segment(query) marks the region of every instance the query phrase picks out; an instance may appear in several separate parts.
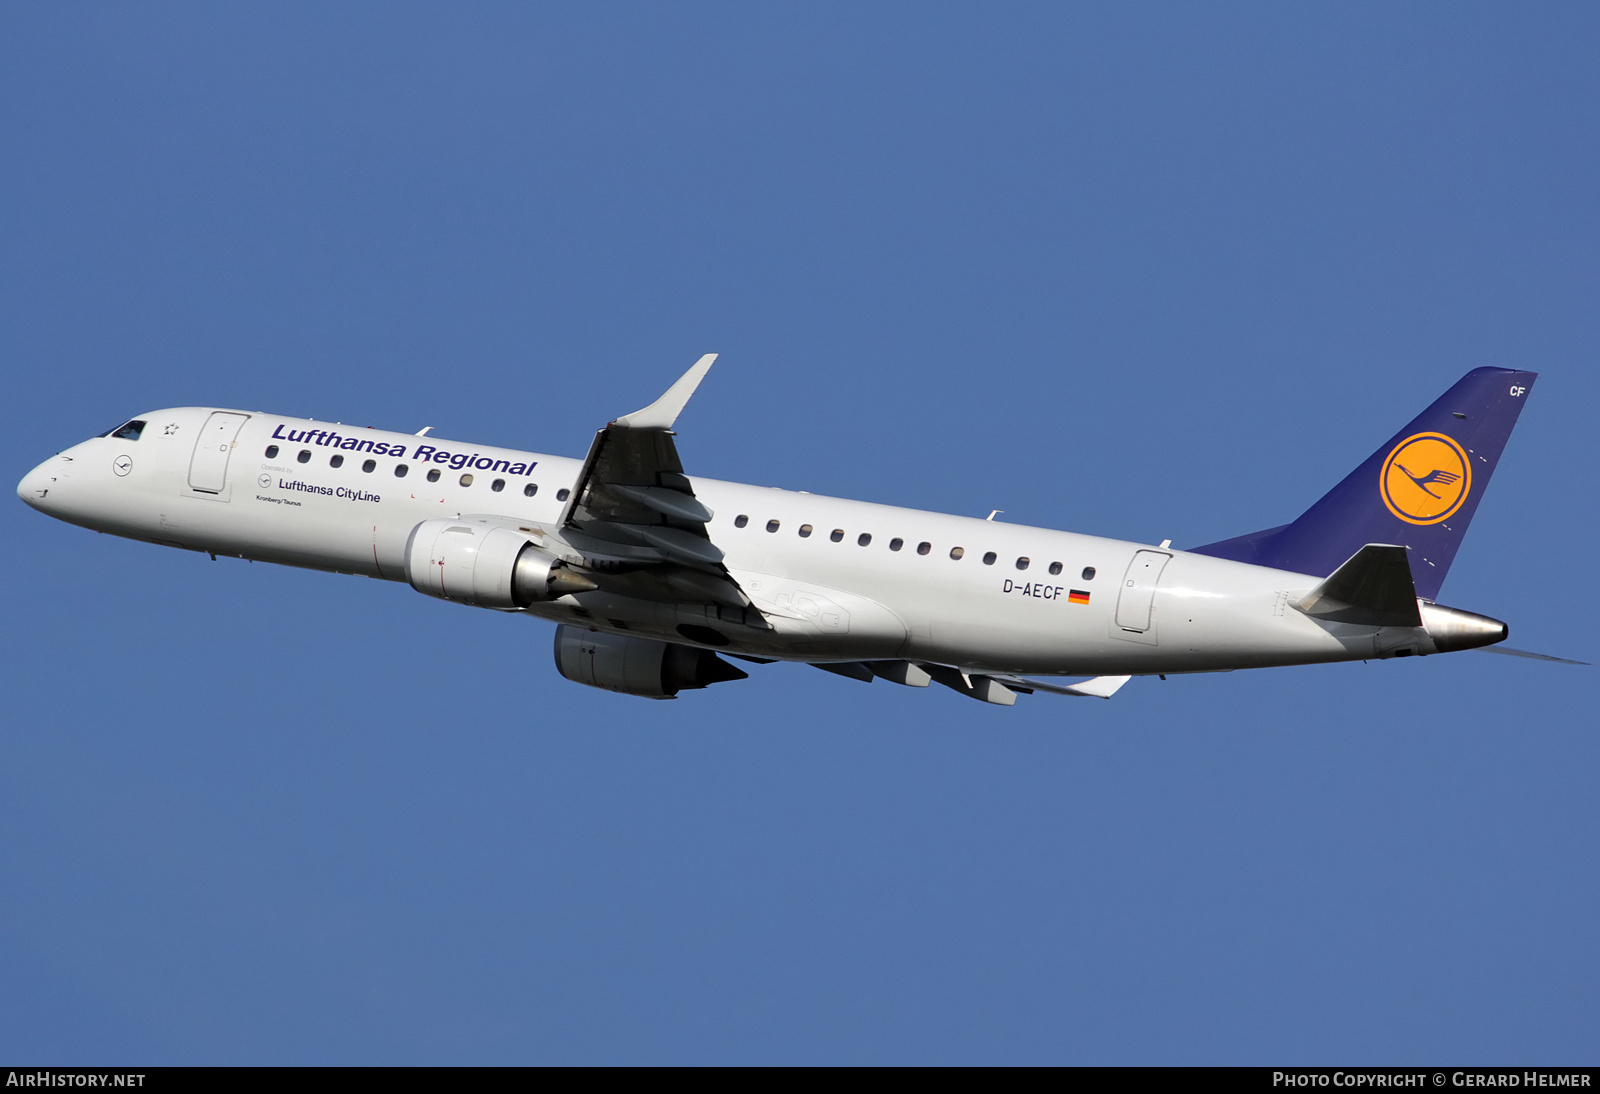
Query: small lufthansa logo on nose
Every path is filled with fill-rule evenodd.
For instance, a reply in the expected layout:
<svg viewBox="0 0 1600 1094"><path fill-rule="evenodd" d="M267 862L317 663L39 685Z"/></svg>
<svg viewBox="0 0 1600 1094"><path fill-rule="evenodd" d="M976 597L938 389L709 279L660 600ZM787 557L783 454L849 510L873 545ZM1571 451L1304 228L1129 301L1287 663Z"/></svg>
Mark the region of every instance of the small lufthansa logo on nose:
<svg viewBox="0 0 1600 1094"><path fill-rule="evenodd" d="M132 465L132 461L130 457L126 455L119 455L115 460L113 464L114 473L119 476L125 476L130 472Z"/></svg>
<svg viewBox="0 0 1600 1094"><path fill-rule="evenodd" d="M1415 525L1432 525L1447 519L1459 509L1468 496L1471 485L1471 464L1466 451L1453 439L1441 433L1425 432L1407 437L1390 452L1381 469L1379 487L1385 506L1399 519Z"/></svg>

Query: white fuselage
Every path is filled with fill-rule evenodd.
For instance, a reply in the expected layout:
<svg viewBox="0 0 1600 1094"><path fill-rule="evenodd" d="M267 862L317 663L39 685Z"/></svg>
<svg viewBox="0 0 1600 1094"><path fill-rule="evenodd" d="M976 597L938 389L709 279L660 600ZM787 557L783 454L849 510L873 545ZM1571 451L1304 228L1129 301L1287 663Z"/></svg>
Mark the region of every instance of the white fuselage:
<svg viewBox="0 0 1600 1094"><path fill-rule="evenodd" d="M1315 621L1291 606L1322 579L1143 544L694 477L693 493L715 514L707 527L730 572L770 625L760 629L716 619L716 609L595 590L531 606L528 614L605 631L685 643L681 624L710 622L728 637L727 653L818 662L889 658L933 662L973 672L1085 675L1175 673L1347 660L1429 651L1421 631ZM421 521L439 518L484 519L537 535L555 533L581 460L243 411L234 435L204 436L217 408L179 408L150 412L139 440L105 437L85 441L36 467L18 487L21 498L48 514L98 531L198 551L406 582L408 538Z"/></svg>

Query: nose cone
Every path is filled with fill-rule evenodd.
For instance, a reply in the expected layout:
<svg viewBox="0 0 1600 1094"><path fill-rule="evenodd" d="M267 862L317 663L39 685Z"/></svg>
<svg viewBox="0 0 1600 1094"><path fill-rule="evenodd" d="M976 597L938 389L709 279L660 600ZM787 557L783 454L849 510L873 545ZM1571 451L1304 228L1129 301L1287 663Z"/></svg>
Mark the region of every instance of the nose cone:
<svg viewBox="0 0 1600 1094"><path fill-rule="evenodd" d="M60 457L57 457L38 466L28 473L18 484L17 491L19 498L31 506L42 511L49 512L49 495L55 483L55 477L50 466Z"/></svg>

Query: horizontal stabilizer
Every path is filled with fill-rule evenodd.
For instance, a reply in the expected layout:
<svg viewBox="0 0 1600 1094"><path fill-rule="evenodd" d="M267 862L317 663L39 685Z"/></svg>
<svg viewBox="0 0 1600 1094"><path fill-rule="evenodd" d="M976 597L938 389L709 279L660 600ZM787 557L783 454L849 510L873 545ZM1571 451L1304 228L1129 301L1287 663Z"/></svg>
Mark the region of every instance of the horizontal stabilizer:
<svg viewBox="0 0 1600 1094"><path fill-rule="evenodd" d="M1320 620L1375 626L1418 627L1422 625L1414 583L1405 547L1382 544L1366 544L1295 606L1301 612Z"/></svg>
<svg viewBox="0 0 1600 1094"><path fill-rule="evenodd" d="M1570 665L1589 666L1590 663L1568 659L1500 646L1479 647L1479 652L1491 653L1531 659L1541 660Z"/></svg>

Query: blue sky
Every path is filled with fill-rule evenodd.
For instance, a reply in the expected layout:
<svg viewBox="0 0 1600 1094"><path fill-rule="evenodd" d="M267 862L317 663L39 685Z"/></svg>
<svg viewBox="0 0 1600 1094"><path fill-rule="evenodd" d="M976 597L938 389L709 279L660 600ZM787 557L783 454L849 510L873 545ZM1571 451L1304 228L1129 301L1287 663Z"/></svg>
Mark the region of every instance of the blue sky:
<svg viewBox="0 0 1600 1094"><path fill-rule="evenodd" d="M0 12L0 353L14 410L0 447L13 481L49 454L147 408L199 404L269 410L580 456L598 425L648 402L703 351L723 355L678 425L685 464L699 474L1185 546L1290 520L1471 367L1522 367L1542 375L1440 600L1508 620L1514 645L1595 661L1584 590L1595 515L1600 144L1595 141L1600 15L1584 4L820 5L13 5ZM8 708L0 764L0 1059L44 1063L1594 1063L1599 1017L1595 670L1477 655L1131 682L1112 702L1026 698L1011 710L783 665L665 704L585 690L556 676L547 624L429 601L403 586L205 557L93 535L10 503L2 512L15 585L1 636Z"/></svg>

